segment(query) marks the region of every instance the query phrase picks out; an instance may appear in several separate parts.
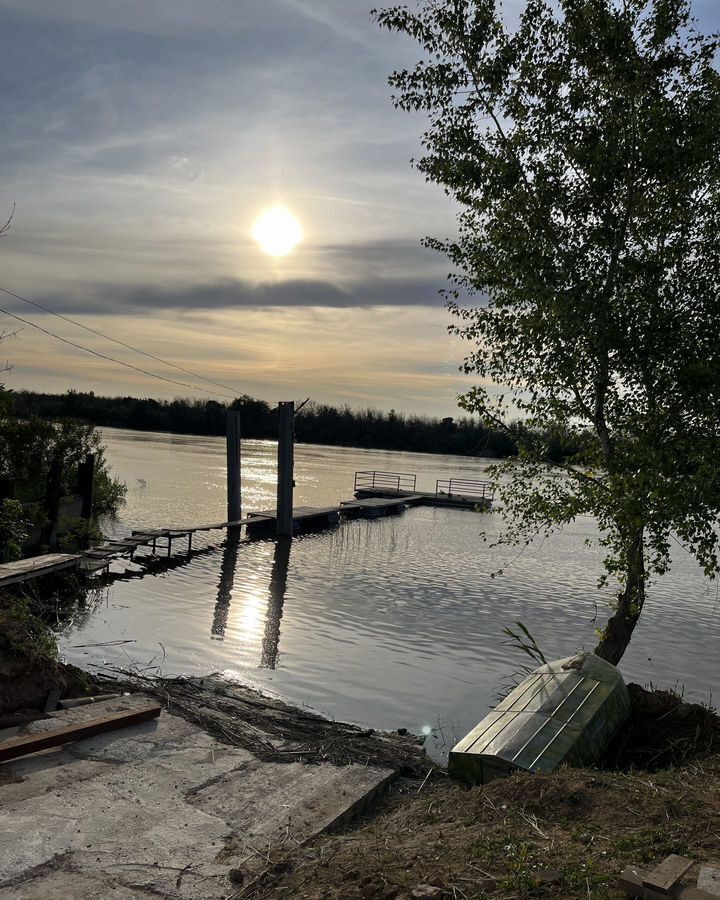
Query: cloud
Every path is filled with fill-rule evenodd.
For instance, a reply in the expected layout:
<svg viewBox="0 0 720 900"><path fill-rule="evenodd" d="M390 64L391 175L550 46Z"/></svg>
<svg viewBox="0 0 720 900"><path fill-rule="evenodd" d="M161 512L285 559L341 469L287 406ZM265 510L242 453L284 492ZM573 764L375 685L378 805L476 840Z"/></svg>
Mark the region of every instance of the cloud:
<svg viewBox="0 0 720 900"><path fill-rule="evenodd" d="M443 285L441 280L430 278L412 278L380 279L373 278L346 285L319 279L291 279L274 282L269 281L256 283L240 280L224 280L192 285L181 285L173 287L97 285L90 294L76 293L70 295L46 294L35 299L57 312L64 313L85 313L113 315L168 310L195 312L223 310L289 308L329 308L336 309L413 306L442 308L443 301L438 292Z"/></svg>
<svg viewBox="0 0 720 900"><path fill-rule="evenodd" d="M125 315L82 317L88 325L231 387L238 394L246 393L271 401L309 396L333 404L353 403L441 415L454 415L455 397L474 382L457 371L466 348L445 330L450 316L441 308L380 307L372 309L288 308L248 309L239 312L229 309L205 312L199 324L197 315L166 310L149 311L142 319ZM124 394L170 398L179 394L201 395L199 391L187 390L91 356L26 327L5 348L14 368L4 380L11 389L65 390L70 387L105 394ZM37 322L92 349L181 381L203 383L163 366L50 317L37 315Z"/></svg>

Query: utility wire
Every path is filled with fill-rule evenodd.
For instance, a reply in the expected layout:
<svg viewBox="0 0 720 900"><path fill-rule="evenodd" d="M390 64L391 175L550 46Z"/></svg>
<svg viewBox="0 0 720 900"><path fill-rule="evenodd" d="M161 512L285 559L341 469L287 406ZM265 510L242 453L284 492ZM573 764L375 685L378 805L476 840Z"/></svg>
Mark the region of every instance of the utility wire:
<svg viewBox="0 0 720 900"><path fill-rule="evenodd" d="M102 359L125 367L154 378L170 383L217 396L226 397L236 400L235 394L225 394L195 385L166 377L149 371L129 363L114 358L74 342L50 331L35 323L5 309L0 306L0 312L36 329L47 335L75 348L83 351Z"/></svg>
<svg viewBox="0 0 720 900"><path fill-rule="evenodd" d="M96 335L113 342L125 348L154 360L189 375L230 391L234 392L233 397L237 396L235 388L213 380L145 351L141 350L65 315L59 313L37 302L0 287L0 292L5 294L46 312Z"/></svg>

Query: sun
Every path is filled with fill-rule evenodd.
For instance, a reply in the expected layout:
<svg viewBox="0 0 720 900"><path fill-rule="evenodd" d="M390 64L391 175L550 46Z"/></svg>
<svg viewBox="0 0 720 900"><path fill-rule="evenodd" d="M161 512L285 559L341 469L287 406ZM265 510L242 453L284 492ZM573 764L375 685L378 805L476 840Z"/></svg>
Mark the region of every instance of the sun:
<svg viewBox="0 0 720 900"><path fill-rule="evenodd" d="M252 231L252 235L264 252L272 256L279 257L288 255L302 239L302 229L299 221L285 208L277 206L262 213L255 222Z"/></svg>

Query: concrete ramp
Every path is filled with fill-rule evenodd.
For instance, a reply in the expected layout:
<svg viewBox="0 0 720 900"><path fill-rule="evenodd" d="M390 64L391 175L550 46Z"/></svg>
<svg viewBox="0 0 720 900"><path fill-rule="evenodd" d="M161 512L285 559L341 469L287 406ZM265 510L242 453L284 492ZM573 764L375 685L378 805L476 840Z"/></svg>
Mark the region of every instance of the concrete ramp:
<svg viewBox="0 0 720 900"><path fill-rule="evenodd" d="M306 765L300 762L262 762L246 749L223 744L195 725L164 711L158 719L0 765L0 897L28 900L82 900L163 897L184 900L224 898L240 887L227 879L229 869L240 869L248 880L293 847L338 824L367 804L394 776L393 770L361 766ZM55 722L44 720L26 727L30 732L87 720L103 712L118 712L152 702L138 694L133 696L54 714Z"/></svg>

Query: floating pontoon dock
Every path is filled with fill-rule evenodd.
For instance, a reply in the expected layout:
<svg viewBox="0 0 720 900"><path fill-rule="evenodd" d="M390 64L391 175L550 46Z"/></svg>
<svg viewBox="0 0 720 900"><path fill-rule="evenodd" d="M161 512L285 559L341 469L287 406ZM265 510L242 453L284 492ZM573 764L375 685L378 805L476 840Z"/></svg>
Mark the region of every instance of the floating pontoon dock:
<svg viewBox="0 0 720 900"><path fill-rule="evenodd" d="M464 509L490 508L494 495L494 487L491 482L457 478L437 479L434 492L420 491L416 489L416 475L407 473L397 473L374 471L360 471L355 473L355 483L354 488L356 498L401 498L419 505Z"/></svg>

